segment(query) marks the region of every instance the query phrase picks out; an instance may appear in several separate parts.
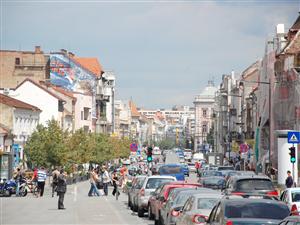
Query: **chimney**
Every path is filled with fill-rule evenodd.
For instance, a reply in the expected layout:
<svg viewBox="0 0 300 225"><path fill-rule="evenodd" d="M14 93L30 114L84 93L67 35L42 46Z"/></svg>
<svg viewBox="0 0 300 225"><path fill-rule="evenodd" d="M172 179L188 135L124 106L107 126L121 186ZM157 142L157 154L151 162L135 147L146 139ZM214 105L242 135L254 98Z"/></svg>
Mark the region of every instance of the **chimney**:
<svg viewBox="0 0 300 225"><path fill-rule="evenodd" d="M70 58L75 56L75 54L71 52L68 53L68 54Z"/></svg>
<svg viewBox="0 0 300 225"><path fill-rule="evenodd" d="M35 46L35 53L37 54L41 53L41 47L39 46Z"/></svg>

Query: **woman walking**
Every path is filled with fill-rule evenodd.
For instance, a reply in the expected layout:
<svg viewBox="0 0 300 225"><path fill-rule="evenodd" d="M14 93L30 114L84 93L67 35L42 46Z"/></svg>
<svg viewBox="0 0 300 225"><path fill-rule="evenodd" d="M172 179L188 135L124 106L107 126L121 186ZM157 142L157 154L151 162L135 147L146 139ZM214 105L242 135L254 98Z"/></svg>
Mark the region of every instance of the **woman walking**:
<svg viewBox="0 0 300 225"><path fill-rule="evenodd" d="M115 194L120 195L119 190L118 192L118 187L117 187L119 184L119 178L117 174L117 171L115 170L112 175L112 180L114 189L113 190L112 195L115 196Z"/></svg>
<svg viewBox="0 0 300 225"><path fill-rule="evenodd" d="M66 177L64 173L64 169L60 170L60 173L57 178L57 187L56 189L58 197L59 195L58 202L58 208L59 210L63 210L65 209L64 204L64 196L66 192L67 188Z"/></svg>
<svg viewBox="0 0 300 225"><path fill-rule="evenodd" d="M100 196L100 194L97 188L96 183L98 182L99 178L96 172L96 169L92 169L92 171L90 173L90 185L91 183L90 189L88 193L88 196L92 197L90 196L94 195Z"/></svg>

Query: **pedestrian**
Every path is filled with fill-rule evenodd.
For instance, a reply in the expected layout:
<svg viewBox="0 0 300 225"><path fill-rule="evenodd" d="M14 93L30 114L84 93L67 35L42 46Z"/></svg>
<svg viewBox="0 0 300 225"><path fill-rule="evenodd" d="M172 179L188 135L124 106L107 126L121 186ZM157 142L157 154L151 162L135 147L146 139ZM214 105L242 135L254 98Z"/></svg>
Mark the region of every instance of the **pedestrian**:
<svg viewBox="0 0 300 225"><path fill-rule="evenodd" d="M16 175L15 173L14 179L16 183L16 196L19 196L20 184L22 180L22 173L20 169L21 168L17 168Z"/></svg>
<svg viewBox="0 0 300 225"><path fill-rule="evenodd" d="M109 174L105 166L102 167L102 173L103 171L102 175L103 189L105 195L107 196L108 194L108 185L111 181L110 176L109 178Z"/></svg>
<svg viewBox="0 0 300 225"><path fill-rule="evenodd" d="M291 188L292 187L294 183L293 178L291 174L291 171L288 170L287 173L287 177L285 183L285 184L287 188Z"/></svg>
<svg viewBox="0 0 300 225"><path fill-rule="evenodd" d="M196 172L198 177L200 174L200 170L199 172L200 166L200 164L197 160L195 163Z"/></svg>
<svg viewBox="0 0 300 225"><path fill-rule="evenodd" d="M90 189L88 193L88 196L92 197L90 196L95 195L100 196L100 194L96 186L96 182L97 183L99 179L98 180L98 176L96 172L96 169L91 168L93 169L90 172L90 185L91 183Z"/></svg>
<svg viewBox="0 0 300 225"><path fill-rule="evenodd" d="M52 197L54 197L54 193L56 190L58 182L58 177L60 174L60 173L57 168L55 168L52 173Z"/></svg>
<svg viewBox="0 0 300 225"><path fill-rule="evenodd" d="M112 180L114 189L113 190L112 195L115 196L115 194L119 194L118 195L120 194L117 187L119 184L119 178L116 170L115 169L112 175Z"/></svg>
<svg viewBox="0 0 300 225"><path fill-rule="evenodd" d="M33 175L31 180L33 184L37 186L37 180L38 170L35 166L34 172L33 170Z"/></svg>
<svg viewBox="0 0 300 225"><path fill-rule="evenodd" d="M67 190L66 176L63 169L61 169L57 178L57 187L56 189L58 197L59 195L58 202L58 208L59 210L63 210L67 208L64 207L64 196Z"/></svg>
<svg viewBox="0 0 300 225"><path fill-rule="evenodd" d="M46 172L44 167L41 167L40 170L38 170L37 176L38 180L37 178L38 184L38 188L40 195L40 197L42 197L44 192L45 183L47 176Z"/></svg>

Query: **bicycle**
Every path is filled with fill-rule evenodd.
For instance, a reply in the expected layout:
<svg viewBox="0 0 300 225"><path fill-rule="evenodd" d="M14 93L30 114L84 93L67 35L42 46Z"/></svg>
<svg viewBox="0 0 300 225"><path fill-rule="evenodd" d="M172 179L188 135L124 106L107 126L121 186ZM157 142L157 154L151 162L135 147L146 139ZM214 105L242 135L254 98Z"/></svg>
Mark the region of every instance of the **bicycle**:
<svg viewBox="0 0 300 225"><path fill-rule="evenodd" d="M20 187L19 192L20 196L24 197L26 196L28 192L30 192L36 197L38 197L39 193L39 192L38 188L36 184L30 180L26 180L25 182L20 185Z"/></svg>

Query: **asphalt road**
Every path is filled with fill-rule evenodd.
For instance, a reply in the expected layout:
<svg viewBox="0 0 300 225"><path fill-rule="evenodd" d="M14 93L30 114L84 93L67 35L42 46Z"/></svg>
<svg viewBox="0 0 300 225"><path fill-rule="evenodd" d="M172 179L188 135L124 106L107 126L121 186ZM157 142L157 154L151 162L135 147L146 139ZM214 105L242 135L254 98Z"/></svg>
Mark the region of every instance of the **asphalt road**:
<svg viewBox="0 0 300 225"><path fill-rule="evenodd" d="M53 224L57 225L70 224L86 225L93 224L106 224L125 225L129 224L134 225L150 225L154 224L153 221L149 221L146 217L140 218L127 207L127 195L122 193L118 201L111 194L112 189L110 188L109 196L93 197L88 197L87 195L89 188L89 182L84 182L69 186L65 199L65 204L66 210L57 210L57 197L52 198L50 195L50 189L47 187L45 194L42 198L35 198L29 192L29 196L23 197L18 197L0 198L0 224L3 225L21 224L25 225L34 224Z"/></svg>
<svg viewBox="0 0 300 225"><path fill-rule="evenodd" d="M26 224L46 224L61 225L66 224L87 225L92 224L137 225L152 225L155 223L147 219L147 216L140 218L127 207L127 195L122 193L118 201L111 195L112 187L110 187L109 196L93 197L88 197L87 195L90 185L88 181L68 186L68 190L65 196L65 204L66 210L57 210L57 197L51 198L50 187L46 186L45 195L41 198L36 198L30 193L25 197L17 197L13 196L8 198L0 197L0 225ZM169 153L166 159L166 163L179 163L179 159L175 153ZM196 174L192 173L186 179L190 182L196 182L197 180Z"/></svg>

